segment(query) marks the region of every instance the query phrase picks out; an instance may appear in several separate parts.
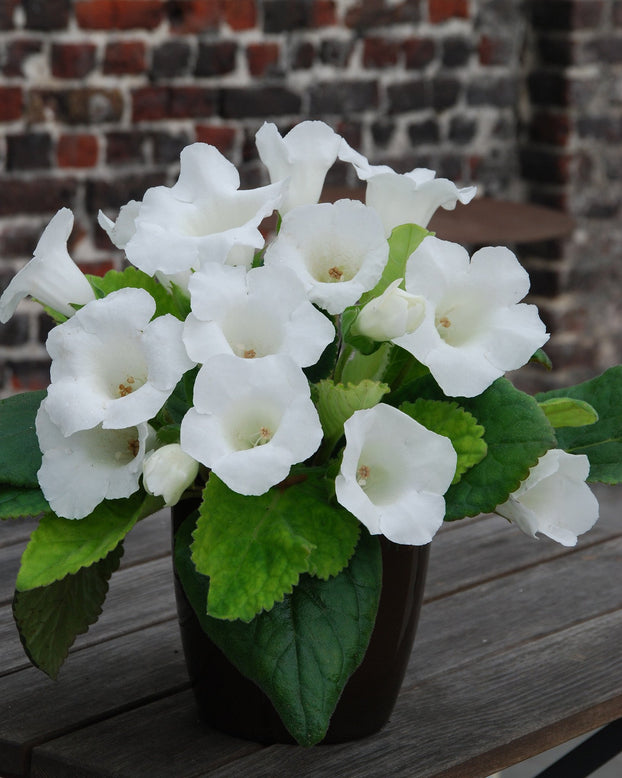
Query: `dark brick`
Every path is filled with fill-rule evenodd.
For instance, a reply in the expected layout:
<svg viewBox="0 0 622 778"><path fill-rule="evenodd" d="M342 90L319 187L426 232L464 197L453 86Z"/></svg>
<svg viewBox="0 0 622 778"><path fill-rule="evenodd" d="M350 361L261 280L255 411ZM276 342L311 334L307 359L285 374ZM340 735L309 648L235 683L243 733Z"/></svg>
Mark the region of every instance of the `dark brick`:
<svg viewBox="0 0 622 778"><path fill-rule="evenodd" d="M467 86L467 103L474 106L489 105L499 107L511 107L515 105L518 99L518 85L515 79L511 77L499 77L494 79L488 78L473 79Z"/></svg>
<svg viewBox="0 0 622 778"><path fill-rule="evenodd" d="M22 361L8 360L6 363L7 368L11 375L10 383L12 389L16 392L44 389L49 385L49 359L42 359L41 361L31 360Z"/></svg>
<svg viewBox="0 0 622 778"><path fill-rule="evenodd" d="M79 88L53 91L49 90L33 90L30 94L28 113L29 119L34 122L41 122L47 120L50 110L58 121L69 124L95 124L120 121L123 111L123 97L118 90L90 88Z"/></svg>
<svg viewBox="0 0 622 778"><path fill-rule="evenodd" d="M424 109L430 106L430 96L427 83L423 80L401 82L403 83L392 84L387 87L388 107L388 112L393 114L398 113Z"/></svg>
<svg viewBox="0 0 622 778"><path fill-rule="evenodd" d="M29 337L29 317L18 313L15 313L8 322L0 326L0 346L8 347L14 347L27 344Z"/></svg>
<svg viewBox="0 0 622 778"><path fill-rule="evenodd" d="M86 188L86 202L88 211L95 214L101 209L107 213L116 215L120 207L132 199L141 201L147 188L166 184L166 171L161 171L142 174L134 174L123 176L116 172L114 176L107 180L99 179L88 181Z"/></svg>
<svg viewBox="0 0 622 778"><path fill-rule="evenodd" d="M217 29L222 13L220 0L172 0L166 3L166 14L170 22L171 32L179 34L194 34Z"/></svg>
<svg viewBox="0 0 622 778"><path fill-rule="evenodd" d="M579 116L576 120L576 130L580 138L595 139L609 143L616 144L622 142L622 117L616 114L607 116Z"/></svg>
<svg viewBox="0 0 622 778"><path fill-rule="evenodd" d="M520 151L520 160L522 175L526 180L548 184L563 184L568 182L570 177L571 158L569 155L552 150L525 148Z"/></svg>
<svg viewBox="0 0 622 778"><path fill-rule="evenodd" d="M50 136L46 133L28 133L17 135L10 135L6 137L7 151L7 171L46 169L51 166L51 152L52 144Z"/></svg>
<svg viewBox="0 0 622 778"><path fill-rule="evenodd" d="M206 125L200 125L196 127L196 141L206 143L215 146L222 153L226 155L232 150L237 132L235 128L215 125L214 126Z"/></svg>
<svg viewBox="0 0 622 778"><path fill-rule="evenodd" d="M134 29L141 29L152 30L159 26L163 19L164 7L162 0L81 0L75 4L75 15L79 26L85 29L99 29L106 30L119 29L123 30Z"/></svg>
<svg viewBox="0 0 622 778"><path fill-rule="evenodd" d="M25 38L11 41L7 43L3 69L4 75L11 77L24 77L24 72L23 67L28 58L33 55L41 52L42 48L42 42L35 39Z"/></svg>
<svg viewBox="0 0 622 778"><path fill-rule="evenodd" d="M98 140L96 136L83 133L78 134L61 135L58 141L57 152L57 163L59 167L84 168L92 167L97 164L99 153L99 147Z"/></svg>
<svg viewBox="0 0 622 778"><path fill-rule="evenodd" d="M339 68L347 67L355 44L352 40L346 40L334 38L321 40L319 53L322 63Z"/></svg>
<svg viewBox="0 0 622 778"><path fill-rule="evenodd" d="M310 91L310 111L313 116L327 114L348 115L375 108L378 104L378 86L376 80L372 81L327 82L314 85Z"/></svg>
<svg viewBox="0 0 622 778"><path fill-rule="evenodd" d="M451 76L437 76L432 81L431 85L432 95L432 99L431 103L433 108L438 111L442 111L452 107L458 103L462 89L461 84L457 79Z"/></svg>
<svg viewBox="0 0 622 778"><path fill-rule="evenodd" d="M263 76L269 73L273 74L278 73L278 65L280 57L280 47L278 43L271 42L261 43L249 44L246 48L246 54L249 71L253 77L258 77Z"/></svg>
<svg viewBox="0 0 622 778"><path fill-rule="evenodd" d="M467 39L462 37L449 37L442 41L442 64L446 67L451 68L462 67L468 63L472 50L471 42Z"/></svg>
<svg viewBox="0 0 622 778"><path fill-rule="evenodd" d="M226 41L215 43L200 43L195 70L195 75L200 76L214 76L226 74L235 70L236 62L237 43L234 41Z"/></svg>
<svg viewBox="0 0 622 778"><path fill-rule="evenodd" d="M280 116L290 114L299 114L301 110L301 97L292 91L280 86L268 86L259 88L226 88L222 90L222 118L236 118Z"/></svg>
<svg viewBox="0 0 622 778"><path fill-rule="evenodd" d="M528 89L531 102L536 105L551 106L567 106L569 97L568 82L566 77L563 73L540 70L530 74L528 78Z"/></svg>
<svg viewBox="0 0 622 778"><path fill-rule="evenodd" d="M426 120L410 123L407 129L409 138L414 147L416 147L421 144L426 144L437 143L440 139L440 132L438 122L434 119L426 119Z"/></svg>
<svg viewBox="0 0 622 778"><path fill-rule="evenodd" d="M536 37L536 49L539 62L543 65L564 66L572 64L577 58L577 50L578 42L566 36L560 36L559 34L547 35L544 34Z"/></svg>
<svg viewBox="0 0 622 778"><path fill-rule="evenodd" d="M33 30L41 30L45 31L65 29L68 24L71 8L71 0L22 0L22 5L24 9L26 17L26 28Z"/></svg>
<svg viewBox="0 0 622 778"><path fill-rule="evenodd" d="M295 42L289 58L291 67L298 70L311 68L315 60L316 53L314 44L309 41Z"/></svg>
<svg viewBox="0 0 622 778"><path fill-rule="evenodd" d="M14 26L13 21L13 17L15 9L21 0L4 0L0 5L0 30L12 30Z"/></svg>
<svg viewBox="0 0 622 778"><path fill-rule="evenodd" d="M471 142L475 136L477 131L477 120L461 116L455 116L451 118L449 126L449 139L454 143L461 145Z"/></svg>
<svg viewBox="0 0 622 778"><path fill-rule="evenodd" d="M375 37L364 39L363 58L363 65L367 68L379 68L392 67L397 64L400 47L399 42L393 39Z"/></svg>
<svg viewBox="0 0 622 778"><path fill-rule="evenodd" d="M405 41L403 45L405 56L405 65L407 69L421 69L433 61L436 55L436 44L434 40L430 38L414 38Z"/></svg>
<svg viewBox="0 0 622 778"><path fill-rule="evenodd" d="M40 176L35 180L5 180L2 185L2 196L0 200L0 216L20 214L53 214L60 208L64 206L74 208L78 190L78 182L73 178L44 178Z"/></svg>
<svg viewBox="0 0 622 778"><path fill-rule="evenodd" d="M432 23L440 23L448 20L452 18L468 18L468 0L428 0L428 10L429 18Z"/></svg>
<svg viewBox="0 0 622 778"><path fill-rule="evenodd" d="M395 124L393 121L385 119L379 119L372 124L371 127L372 136L376 144L381 147L386 147L390 142L395 132Z"/></svg>
<svg viewBox="0 0 622 778"><path fill-rule="evenodd" d="M152 134L153 144L153 152L154 162L161 164L167 164L179 161L181 150L190 143L190 139L186 133L181 133L174 135L164 132L160 132Z"/></svg>
<svg viewBox="0 0 622 778"><path fill-rule="evenodd" d="M190 45L186 41L176 40L168 40L153 49L152 56L152 64L150 72L150 76L155 79L171 78L184 75L188 72L191 53Z"/></svg>
<svg viewBox="0 0 622 778"><path fill-rule="evenodd" d="M478 55L480 64L487 66L501 65L505 65L510 61L514 51L514 42L512 38L501 35L492 36L484 34L480 39L478 47Z"/></svg>
<svg viewBox="0 0 622 778"><path fill-rule="evenodd" d="M110 165L143 164L147 163L147 156L145 150L145 141L147 136L144 132L134 131L119 131L106 134L106 163Z"/></svg>
<svg viewBox="0 0 622 778"><path fill-rule="evenodd" d="M263 0L264 15L263 28L265 33L279 33L312 27L313 19L312 7L308 0Z"/></svg>
<svg viewBox="0 0 622 778"><path fill-rule="evenodd" d="M443 177L457 182L463 179L463 157L457 154L451 152L439 155L435 168L437 172L437 177L441 178Z"/></svg>
<svg viewBox="0 0 622 778"><path fill-rule="evenodd" d="M116 41L107 44L105 49L103 67L104 74L111 75L140 74L146 70L146 47L144 41Z"/></svg>
<svg viewBox="0 0 622 778"><path fill-rule="evenodd" d="M612 19L614 24L619 27L622 27L622 0L615 0L612 7Z"/></svg>
<svg viewBox="0 0 622 778"><path fill-rule="evenodd" d="M9 121L21 118L23 103L22 91L20 87L4 87L0 86L0 121Z"/></svg>
<svg viewBox="0 0 622 778"><path fill-rule="evenodd" d="M384 0L360 0L346 12L345 20L346 26L362 30L383 26L397 24L412 23L421 21L420 0L405 0L401 3L388 5Z"/></svg>
<svg viewBox="0 0 622 778"><path fill-rule="evenodd" d="M585 45L591 56L589 62L596 62L618 64L622 62L622 37L614 37L613 35L597 36Z"/></svg>
<svg viewBox="0 0 622 778"><path fill-rule="evenodd" d="M95 45L90 43L53 43L51 50L51 64L52 74L56 77L60 78L79 79L84 77L94 69L96 49Z"/></svg>
<svg viewBox="0 0 622 778"><path fill-rule="evenodd" d="M14 224L9 223L0 230L0 256L4 259L20 257L31 257L46 224L45 222L35 226L27 224L26 225Z"/></svg>
<svg viewBox="0 0 622 778"><path fill-rule="evenodd" d="M544 2L540 0L530 0L528 4L532 20L536 28L547 30L589 29L599 25L603 17L604 5L603 0L548 0Z"/></svg>
<svg viewBox="0 0 622 778"><path fill-rule="evenodd" d="M174 87L154 86L152 87L142 87L132 91L132 120L136 122L172 118L202 118L211 116L214 112L216 96L212 90L199 87Z"/></svg>

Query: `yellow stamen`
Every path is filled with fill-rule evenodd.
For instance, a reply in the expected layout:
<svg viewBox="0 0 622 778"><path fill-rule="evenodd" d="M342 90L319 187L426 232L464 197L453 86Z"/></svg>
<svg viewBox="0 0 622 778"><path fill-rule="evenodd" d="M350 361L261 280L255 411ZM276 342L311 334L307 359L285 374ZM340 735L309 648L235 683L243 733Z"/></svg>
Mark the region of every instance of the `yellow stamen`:
<svg viewBox="0 0 622 778"><path fill-rule="evenodd" d="M328 271L328 275L333 279L337 281L341 280L343 273L344 272L337 267L335 266L331 267Z"/></svg>

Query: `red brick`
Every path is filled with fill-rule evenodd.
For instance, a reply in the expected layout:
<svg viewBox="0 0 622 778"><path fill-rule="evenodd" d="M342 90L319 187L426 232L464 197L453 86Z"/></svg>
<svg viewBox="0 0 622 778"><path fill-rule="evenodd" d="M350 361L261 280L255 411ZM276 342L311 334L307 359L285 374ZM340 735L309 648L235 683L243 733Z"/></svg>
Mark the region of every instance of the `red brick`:
<svg viewBox="0 0 622 778"><path fill-rule="evenodd" d="M215 146L221 153L226 154L231 151L236 135L236 129L232 127L201 125L196 126L196 141L206 143Z"/></svg>
<svg viewBox="0 0 622 778"><path fill-rule="evenodd" d="M221 17L221 0L174 0L167 4L167 13L169 18L171 31L178 34L194 34L217 28Z"/></svg>
<svg viewBox="0 0 622 778"><path fill-rule="evenodd" d="M0 30L6 30L13 29L13 17L14 11L20 0L4 0L0 5Z"/></svg>
<svg viewBox="0 0 622 778"><path fill-rule="evenodd" d="M70 124L94 124L119 121L122 115L124 103L123 96L118 90L94 88L77 88L73 89L49 90L32 90L29 95L28 118L30 122L39 122L46 121L52 114L56 120Z"/></svg>
<svg viewBox="0 0 622 778"><path fill-rule="evenodd" d="M168 118L192 118L209 117L214 113L215 93L200 87L166 87L152 86L139 88L132 91L132 121L141 121L156 120Z"/></svg>
<svg viewBox="0 0 622 778"><path fill-rule="evenodd" d="M17 392L38 390L47 388L49 384L49 360L44 362L28 361L11 361L6 363L12 373L11 380L11 388Z"/></svg>
<svg viewBox="0 0 622 778"><path fill-rule="evenodd" d="M79 26L85 29L153 29L159 26L163 19L164 5L163 0L79 0L75 4L75 14Z"/></svg>
<svg viewBox="0 0 622 778"><path fill-rule="evenodd" d="M315 0L312 13L313 26L320 27L335 25L337 22L336 9L334 0Z"/></svg>
<svg viewBox="0 0 622 778"><path fill-rule="evenodd" d="M529 134L531 139L539 143L548 143L557 146L564 146L568 144L572 130L572 123L570 117L567 113L555 113L548 111L534 113L530 123Z"/></svg>
<svg viewBox="0 0 622 778"><path fill-rule="evenodd" d="M427 65L434 59L436 50L436 44L434 40L430 38L414 38L404 41L403 45L405 56L405 65L407 69L418 69L423 68Z"/></svg>
<svg viewBox="0 0 622 778"><path fill-rule="evenodd" d="M21 87L0 87L0 121L9 121L21 118L23 104Z"/></svg>
<svg viewBox="0 0 622 778"><path fill-rule="evenodd" d="M263 76L270 67L277 64L279 60L280 48L278 44L274 43L259 43L248 45L246 51L249 70L252 76Z"/></svg>
<svg viewBox="0 0 622 778"><path fill-rule="evenodd" d="M82 78L92 71L95 65L95 56L96 48L94 44L88 43L53 43L51 51L51 61L52 73L55 77L62 78L73 78L77 79Z"/></svg>
<svg viewBox="0 0 622 778"><path fill-rule="evenodd" d="M106 163L110 165L123 165L129 163L136 163L145 164L147 161L145 146L145 141L147 136L144 132L130 131L116 131L106 134Z"/></svg>
<svg viewBox="0 0 622 778"><path fill-rule="evenodd" d="M103 70L104 74L113 74L117 75L130 74L139 74L145 72L146 68L146 47L144 42L140 41L116 41L107 44L104 54Z"/></svg>
<svg viewBox="0 0 622 778"><path fill-rule="evenodd" d="M97 261L78 263L78 267L83 273L103 277L108 272L115 269L115 264L112 259L105 261Z"/></svg>
<svg viewBox="0 0 622 778"><path fill-rule="evenodd" d="M370 68L387 67L396 65L398 60L399 46L399 42L393 40L382 38L368 38L364 41L363 60L364 67Z"/></svg>
<svg viewBox="0 0 622 778"><path fill-rule="evenodd" d="M73 207L77 191L77 183L75 179L69 178L43 178L39 175L36 179L26 180L4 180L2 187L2 197L0 197L0 216L18 214L52 214L63 206Z"/></svg>
<svg viewBox="0 0 622 778"><path fill-rule="evenodd" d="M236 31L254 28L257 23L257 17L256 0L223 0L224 19L231 29Z"/></svg>
<svg viewBox="0 0 622 778"><path fill-rule="evenodd" d="M439 23L452 18L468 18L468 0L428 0L428 6L429 18L432 23Z"/></svg>
<svg viewBox="0 0 622 778"><path fill-rule="evenodd" d="M39 53L42 49L42 41L33 39L23 38L25 39L16 39L7 43L3 72L7 76L17 77L24 76L23 66L27 59L34 54Z"/></svg>
<svg viewBox="0 0 622 778"><path fill-rule="evenodd" d="M96 136L85 134L73 134L71 135L61 135L58 142L57 151L57 156L58 166L62 168L68 167L75 168L86 168L96 166L98 159L98 142Z"/></svg>

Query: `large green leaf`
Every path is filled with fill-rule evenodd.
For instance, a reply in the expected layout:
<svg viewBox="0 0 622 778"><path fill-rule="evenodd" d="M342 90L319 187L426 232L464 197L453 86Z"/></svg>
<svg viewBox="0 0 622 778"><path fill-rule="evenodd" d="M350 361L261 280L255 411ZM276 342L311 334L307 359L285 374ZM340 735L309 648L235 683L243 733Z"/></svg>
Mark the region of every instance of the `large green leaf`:
<svg viewBox="0 0 622 778"><path fill-rule="evenodd" d="M0 486L0 519L8 519L19 518L29 516L37 516L44 513L51 513L51 510L40 489L25 489L8 486Z"/></svg>
<svg viewBox="0 0 622 778"><path fill-rule="evenodd" d="M46 586L95 563L109 554L121 541L139 519L162 507L162 499L150 497L138 492L130 498L104 501L88 516L80 520L71 520L58 517L54 514L43 516L22 556L21 564L16 583L16 590L23 591Z"/></svg>
<svg viewBox="0 0 622 778"><path fill-rule="evenodd" d="M336 576L326 581L304 574L294 590L268 612L262 612L249 622L219 620L206 615L204 605L208 593L209 579L197 573L192 563L188 549L194 520L191 516L178 531L175 547L175 565L184 589L205 631L235 666L246 676L256 682L271 700L288 730L301 745L311 746L324 737L335 707L347 680L363 659L374 625L381 588L382 564L378 540L364 531L348 567Z"/></svg>
<svg viewBox="0 0 622 778"><path fill-rule="evenodd" d="M483 437L485 431L483 426L479 425L474 417L455 402L449 402L419 398L413 403L404 403L399 406L401 410L427 428L450 439L458 457L456 471L452 484L457 483L465 472L480 462L487 454L487 445Z"/></svg>
<svg viewBox="0 0 622 778"><path fill-rule="evenodd" d="M192 548L192 557L198 571L210 577L210 593L206 611L216 618L250 620L263 609L269 609L287 593L291 592L301 573L309 572L323 578L337 574L348 562L355 548L359 531L359 522L340 506L328 503L323 478L310 476L296 481L287 488L275 487L261 496L245 496L234 492L212 474L205 490Z"/></svg>
<svg viewBox="0 0 622 778"><path fill-rule="evenodd" d="M559 447L573 454L586 454L590 462L590 472L588 480L614 484L622 482L622 365L608 370L598 377L573 387L548 392L537 395L537 399L541 402L560 397L568 397L586 402L595 409L598 415L598 421L588 426L580 427L565 427L556 431Z"/></svg>
<svg viewBox="0 0 622 778"><path fill-rule="evenodd" d="M380 295L394 281L399 278L404 278L407 260L420 244L426 236L433 234L424 228L414 224L405 224L396 227L392 232L389 241L389 257L381 278L375 288L361 297L360 303L365 304L371 299Z"/></svg>
<svg viewBox="0 0 622 778"><path fill-rule="evenodd" d="M98 620L108 589L108 579L118 567L124 549L120 544L104 558L89 567L81 568L77 573L45 586L25 591L16 591L13 602L13 612L23 646L32 663L52 678L56 678L59 670L76 636L87 631L89 626Z"/></svg>
<svg viewBox="0 0 622 778"><path fill-rule="evenodd" d="M23 487L38 488L37 472L41 466L41 454L35 428L35 420L38 409L45 396L46 391L34 391L13 396L0 401L0 483Z"/></svg>
<svg viewBox="0 0 622 778"><path fill-rule="evenodd" d="M101 297L123 288L141 288L149 292L156 302L156 317L169 313L184 319L179 311L178 292L169 293L157 280L134 267L129 267L122 271L111 270L102 277L87 274L87 278L95 290Z"/></svg>

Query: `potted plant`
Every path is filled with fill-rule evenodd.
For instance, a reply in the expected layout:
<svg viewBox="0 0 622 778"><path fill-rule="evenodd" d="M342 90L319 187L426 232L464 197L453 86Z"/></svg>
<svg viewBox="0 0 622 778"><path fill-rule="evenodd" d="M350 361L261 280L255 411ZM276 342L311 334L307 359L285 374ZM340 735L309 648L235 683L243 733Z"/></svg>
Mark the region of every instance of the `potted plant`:
<svg viewBox="0 0 622 778"><path fill-rule="evenodd" d="M100 614L110 577L119 565L125 536L137 522L168 505L175 508L174 559L184 637L192 677L212 724L262 740L294 740L304 745L363 736L383 725L391 710L411 648L425 574L427 547L443 522L494 510L526 533L571 545L596 522L599 507L585 480L618 483L622 472L616 404L622 390L622 368L615 367L586 384L531 396L514 387L504 374L531 361L550 367L542 348L549 337L534 305L522 302L529 289L528 275L508 248L488 247L473 253L437 238L425 228L436 208L468 203L475 193L420 168L404 175L370 163L322 122L302 122L282 138L274 125L265 123L255 138L272 183L254 190L240 190L238 171L215 148L197 142L182 151L180 177L172 187L156 186L122 208L115 222L101 212L98 221L129 261L125 270L98 277L83 275L66 252L74 216L64 207L49 222L29 264L16 275L0 298L0 321L7 321L24 295L38 300L57 323L47 338L52 373L48 390L17 395L0 402L0 511L2 518L41 516L20 563L13 608L21 640L32 663L55 678L71 644ZM366 185L366 201L319 202L326 172L338 159L351 165ZM278 225L267 241L259 227L276 210Z"/></svg>

